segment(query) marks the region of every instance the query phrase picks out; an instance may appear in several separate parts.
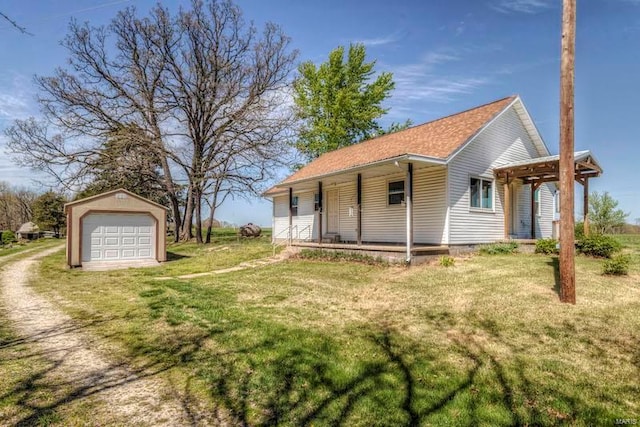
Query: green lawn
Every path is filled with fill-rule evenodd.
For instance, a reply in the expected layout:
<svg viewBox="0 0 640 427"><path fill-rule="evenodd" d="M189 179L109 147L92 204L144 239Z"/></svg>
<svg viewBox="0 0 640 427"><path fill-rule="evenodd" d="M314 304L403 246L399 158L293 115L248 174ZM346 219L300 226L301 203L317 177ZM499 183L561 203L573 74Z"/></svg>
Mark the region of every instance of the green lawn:
<svg viewBox="0 0 640 427"><path fill-rule="evenodd" d="M239 424L254 425L514 425L613 425L616 419L640 419L640 237L624 238L633 260L629 277L601 276L602 260L577 257L577 306L558 303L554 257L534 255L473 256L458 258L454 267L445 268L435 264L410 268L301 260L291 260L262 268L188 280L156 281L154 277L223 268L246 259L269 255L268 239L253 241L227 239L210 246L173 245L171 261L160 268L93 273L64 269L64 253L46 259L33 286L54 299L75 318L95 322L90 328L114 345L112 356L140 365L151 362L165 367L176 387L221 408Z"/></svg>

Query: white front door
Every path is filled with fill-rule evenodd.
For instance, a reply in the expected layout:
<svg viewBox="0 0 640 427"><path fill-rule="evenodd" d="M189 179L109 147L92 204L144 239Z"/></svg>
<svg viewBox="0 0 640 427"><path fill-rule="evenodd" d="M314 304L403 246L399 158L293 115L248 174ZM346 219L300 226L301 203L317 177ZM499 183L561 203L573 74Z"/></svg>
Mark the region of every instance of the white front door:
<svg viewBox="0 0 640 427"><path fill-rule="evenodd" d="M110 261L155 259L155 221L151 216L144 214L94 213L86 216L82 221L82 262L99 261Z"/></svg>
<svg viewBox="0 0 640 427"><path fill-rule="evenodd" d="M327 201L326 205L327 221L327 233L339 233L339 190L335 189L327 191Z"/></svg>

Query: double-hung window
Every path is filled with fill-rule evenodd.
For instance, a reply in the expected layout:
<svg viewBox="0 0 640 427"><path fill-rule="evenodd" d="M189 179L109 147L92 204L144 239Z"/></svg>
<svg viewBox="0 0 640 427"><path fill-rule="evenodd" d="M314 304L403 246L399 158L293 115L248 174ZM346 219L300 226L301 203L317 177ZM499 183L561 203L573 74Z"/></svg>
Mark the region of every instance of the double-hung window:
<svg viewBox="0 0 640 427"><path fill-rule="evenodd" d="M494 191L493 180L482 178L470 177L470 207L476 209L480 209L493 210L493 205Z"/></svg>
<svg viewBox="0 0 640 427"><path fill-rule="evenodd" d="M404 203L405 189L405 183L404 179L399 181L388 181L388 205L396 205Z"/></svg>
<svg viewBox="0 0 640 427"><path fill-rule="evenodd" d="M291 212L292 216L298 216L298 211L299 197L297 196L293 196L291 200Z"/></svg>
<svg viewBox="0 0 640 427"><path fill-rule="evenodd" d="M541 216L541 212L540 193L540 189L536 189L534 193L534 211L536 215L536 216L540 217Z"/></svg>

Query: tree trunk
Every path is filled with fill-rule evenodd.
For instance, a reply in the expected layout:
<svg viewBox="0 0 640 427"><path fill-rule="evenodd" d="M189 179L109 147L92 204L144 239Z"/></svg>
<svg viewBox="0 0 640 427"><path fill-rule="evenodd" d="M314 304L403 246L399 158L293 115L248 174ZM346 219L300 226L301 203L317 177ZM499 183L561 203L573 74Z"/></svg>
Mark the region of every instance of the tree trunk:
<svg viewBox="0 0 640 427"><path fill-rule="evenodd" d="M203 244L202 231L202 192L198 185L196 188L196 193L194 199L195 204L196 222L196 240L198 244Z"/></svg>
<svg viewBox="0 0 640 427"><path fill-rule="evenodd" d="M213 220L215 219L215 213L217 202L217 198L218 192L215 190L210 208L209 219L209 223L207 229L205 243L207 244L211 243L211 239L212 231ZM216 185L216 190L219 188L219 185Z"/></svg>
<svg viewBox="0 0 640 427"><path fill-rule="evenodd" d="M188 192L187 202L186 205L183 224L180 237L182 241L186 241L190 240L193 236L192 230L194 210L194 205L193 201L194 197L193 191L194 193L193 187L190 185Z"/></svg>

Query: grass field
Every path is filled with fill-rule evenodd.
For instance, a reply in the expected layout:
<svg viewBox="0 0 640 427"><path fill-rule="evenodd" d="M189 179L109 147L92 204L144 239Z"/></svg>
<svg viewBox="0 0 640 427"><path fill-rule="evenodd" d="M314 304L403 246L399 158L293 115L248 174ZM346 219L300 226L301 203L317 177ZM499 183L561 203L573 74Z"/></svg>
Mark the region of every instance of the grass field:
<svg viewBox="0 0 640 427"><path fill-rule="evenodd" d="M640 419L640 236L625 237L626 251L634 254L629 277L602 276L602 260L577 257L577 306L558 303L555 257L523 254L456 258L455 266L447 268L435 264L411 268L302 260L291 260L261 268L189 280L157 281L154 277L223 268L247 259L270 255L268 240L242 241L220 235L214 246L172 245L172 260L159 268L92 273L65 269L63 253L45 259L33 287L57 301L68 313L113 345L112 356L140 365L150 362L165 366L174 383L196 399L202 399L228 413L236 424L252 425L540 425L613 425L616 419ZM51 414L63 425L66 411L63 405ZM2 390L5 402L17 392Z"/></svg>

